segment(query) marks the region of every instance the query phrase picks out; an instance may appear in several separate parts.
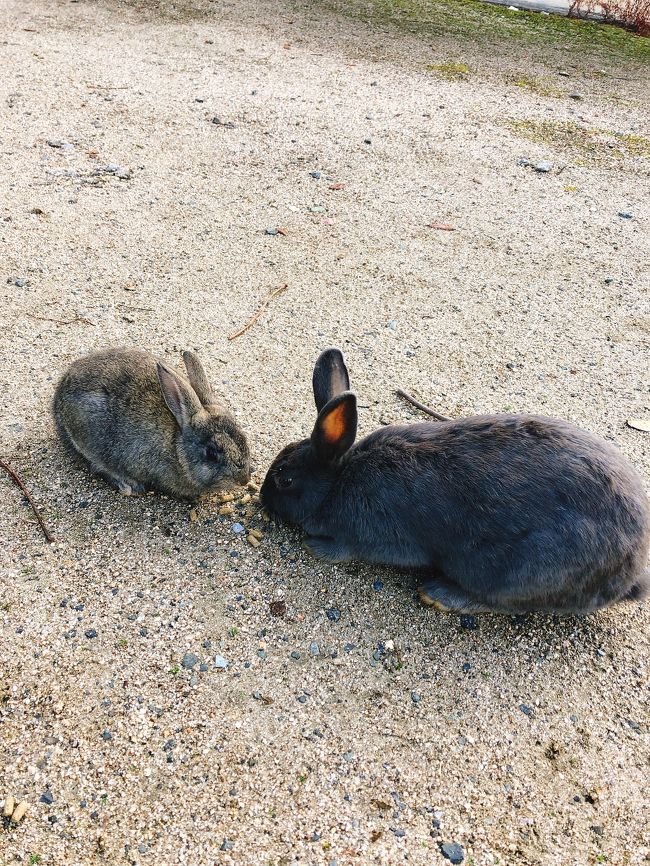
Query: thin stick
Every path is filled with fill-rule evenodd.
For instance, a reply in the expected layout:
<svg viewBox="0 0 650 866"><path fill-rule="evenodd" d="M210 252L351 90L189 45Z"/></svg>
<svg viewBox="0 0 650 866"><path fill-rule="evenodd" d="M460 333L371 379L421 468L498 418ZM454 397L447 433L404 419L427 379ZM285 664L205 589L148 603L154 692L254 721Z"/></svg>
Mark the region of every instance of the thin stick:
<svg viewBox="0 0 650 866"><path fill-rule="evenodd" d="M257 321L262 313L267 307L272 299L287 290L289 284L284 284L284 285L270 292L266 298L262 303L256 312L243 328L226 338L231 341L242 335L244 333Z"/></svg>
<svg viewBox="0 0 650 866"><path fill-rule="evenodd" d="M73 320L60 320L53 318L38 316L30 313L26 313L27 316L36 320L51 322L61 325L67 325L74 324L78 322L88 324L93 326L96 324L86 317L77 315Z"/></svg>
<svg viewBox="0 0 650 866"><path fill-rule="evenodd" d="M21 479L8 463L0 459L0 468L4 469L13 481L22 491L29 503L36 517L46 539L50 543L54 542L54 538L50 533L30 494Z"/></svg>
<svg viewBox="0 0 650 866"><path fill-rule="evenodd" d="M452 419L437 412L417 400L402 389L396 389L396 394L405 399L418 409L429 415L439 421L451 421Z"/></svg>

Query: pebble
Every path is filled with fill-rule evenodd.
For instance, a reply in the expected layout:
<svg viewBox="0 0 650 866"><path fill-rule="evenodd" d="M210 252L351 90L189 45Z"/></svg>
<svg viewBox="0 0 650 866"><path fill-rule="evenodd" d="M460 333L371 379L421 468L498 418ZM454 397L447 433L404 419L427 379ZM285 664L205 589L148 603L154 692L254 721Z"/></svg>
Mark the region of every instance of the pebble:
<svg viewBox="0 0 650 866"><path fill-rule="evenodd" d="M53 804L54 798L50 791L45 791L39 799L39 802L49 805Z"/></svg>
<svg viewBox="0 0 650 866"><path fill-rule="evenodd" d="M532 708L524 704L519 704L519 708L521 712L528 716L533 716L534 712Z"/></svg>
<svg viewBox="0 0 650 866"><path fill-rule="evenodd" d="M15 286L19 287L23 287L27 285L28 281L27 279L23 278L18 278L13 281Z"/></svg>
<svg viewBox="0 0 650 866"><path fill-rule="evenodd" d="M369 145L371 145L372 144L372 140L369 138L365 138L364 140L364 144Z"/></svg>
<svg viewBox="0 0 650 866"><path fill-rule="evenodd" d="M309 647L309 651L311 655L315 656L319 655L320 651L319 646L316 642L312 642Z"/></svg>
<svg viewBox="0 0 650 866"><path fill-rule="evenodd" d="M184 655L181 662L182 667L186 669L191 670L199 663L199 658L196 654L189 652Z"/></svg>
<svg viewBox="0 0 650 866"><path fill-rule="evenodd" d="M309 173L312 178L316 179L320 179L321 177L321 171L317 170L316 171L312 171Z"/></svg>
<svg viewBox="0 0 650 866"><path fill-rule="evenodd" d="M621 211L623 212L618 212L618 216L623 219L633 219L633 215L631 212Z"/></svg>
<svg viewBox="0 0 650 866"><path fill-rule="evenodd" d="M300 652L296 651L292 651L291 654L291 658L297 660L301 658Z"/></svg>
<svg viewBox="0 0 650 866"><path fill-rule="evenodd" d="M221 852L222 851L228 851L233 849L234 845L234 843L230 840L226 838L225 837L220 847Z"/></svg>
<svg viewBox="0 0 650 866"><path fill-rule="evenodd" d="M296 699L302 704L303 704L307 702L307 696L305 695L301 695Z"/></svg>
<svg viewBox="0 0 650 866"><path fill-rule="evenodd" d="M235 533L240 534L244 532L245 532L245 527L240 523L237 523L233 524L232 529Z"/></svg>
<svg viewBox="0 0 650 866"><path fill-rule="evenodd" d="M110 741L114 738L112 734L109 730L106 730L102 732L101 736L104 741Z"/></svg>
<svg viewBox="0 0 650 866"><path fill-rule="evenodd" d="M532 168L539 173L547 173L551 171L553 167L553 163L549 161L544 161L533 164Z"/></svg>
<svg viewBox="0 0 650 866"><path fill-rule="evenodd" d="M398 838L402 838L406 835L406 831L404 829L400 828L390 827L390 831Z"/></svg>
<svg viewBox="0 0 650 866"><path fill-rule="evenodd" d="M421 701L421 696L417 691L416 693L415 691L411 693L411 698L413 702L417 704Z"/></svg>
<svg viewBox="0 0 650 866"><path fill-rule="evenodd" d="M386 327L391 330L397 330L398 325L397 320L392 319L394 320L391 320L387 323Z"/></svg>
<svg viewBox="0 0 650 866"><path fill-rule="evenodd" d="M339 610L335 608L331 608L326 610L326 614L328 619L333 622L337 622L341 619L341 614Z"/></svg>
<svg viewBox="0 0 650 866"><path fill-rule="evenodd" d="M148 845L144 843L140 843L138 846L138 852L142 854L143 854L147 853L148 849Z"/></svg>
<svg viewBox="0 0 650 866"><path fill-rule="evenodd" d="M469 630L473 630L477 628L478 624L475 617L471 615L461 615L460 620L460 627Z"/></svg>
<svg viewBox="0 0 650 866"><path fill-rule="evenodd" d="M203 103L204 102L204 98L202 97L196 97L195 100L195 102L199 103Z"/></svg>
<svg viewBox="0 0 650 866"><path fill-rule="evenodd" d="M584 97L582 93L578 92L576 92L569 94L569 98L576 100L582 100Z"/></svg>
<svg viewBox="0 0 650 866"><path fill-rule="evenodd" d="M462 666L462 671L466 673L470 671L471 669L471 664L466 662Z"/></svg>
<svg viewBox="0 0 650 866"><path fill-rule="evenodd" d="M277 233L279 233L277 228L266 228L265 230L265 234L267 235L274 236L279 234Z"/></svg>
<svg viewBox="0 0 650 866"><path fill-rule="evenodd" d="M373 590L377 592L381 592L384 586L383 582L380 580L376 580L372 585Z"/></svg>
<svg viewBox="0 0 650 866"><path fill-rule="evenodd" d="M441 852L445 858L449 860L453 864L459 864L463 862L464 858L464 851L462 847L455 843L443 843L441 846Z"/></svg>
<svg viewBox="0 0 650 866"><path fill-rule="evenodd" d="M96 637L97 637L98 632L94 629L87 629L84 633L87 639L92 639Z"/></svg>

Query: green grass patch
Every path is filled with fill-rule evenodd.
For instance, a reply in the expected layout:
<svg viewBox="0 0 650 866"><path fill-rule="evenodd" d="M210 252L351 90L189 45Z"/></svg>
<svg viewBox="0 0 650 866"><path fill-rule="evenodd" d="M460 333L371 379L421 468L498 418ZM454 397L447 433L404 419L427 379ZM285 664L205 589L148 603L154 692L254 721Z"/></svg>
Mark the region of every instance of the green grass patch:
<svg viewBox="0 0 650 866"><path fill-rule="evenodd" d="M576 55L597 54L601 61L613 67L621 58L650 62L650 38L640 37L620 28L588 21L524 11L513 11L504 6L498 6L471 0L311 0L327 8L372 24L392 25L410 33L432 37L464 37L474 43L489 45L499 40L525 45L544 44L563 49L574 59Z"/></svg>

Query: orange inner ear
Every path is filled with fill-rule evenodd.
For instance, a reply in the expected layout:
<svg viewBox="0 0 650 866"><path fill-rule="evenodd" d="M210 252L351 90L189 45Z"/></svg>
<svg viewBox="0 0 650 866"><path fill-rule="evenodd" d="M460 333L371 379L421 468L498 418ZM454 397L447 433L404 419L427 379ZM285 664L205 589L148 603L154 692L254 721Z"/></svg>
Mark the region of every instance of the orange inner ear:
<svg viewBox="0 0 650 866"><path fill-rule="evenodd" d="M322 424L322 430L325 441L330 444L337 442L344 434L346 429L345 418L346 407L345 403L341 403L324 418Z"/></svg>

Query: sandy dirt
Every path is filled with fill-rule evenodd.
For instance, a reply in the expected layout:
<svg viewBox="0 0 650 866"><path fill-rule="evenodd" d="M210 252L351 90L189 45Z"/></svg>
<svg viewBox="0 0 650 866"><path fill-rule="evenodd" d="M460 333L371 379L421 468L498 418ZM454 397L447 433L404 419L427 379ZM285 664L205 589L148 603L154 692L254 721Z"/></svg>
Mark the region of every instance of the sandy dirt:
<svg viewBox="0 0 650 866"><path fill-rule="evenodd" d="M413 575L359 566L325 567L303 553L297 533L265 523L254 507L219 519L214 500L192 507L156 496L126 499L70 461L56 440L48 408L56 379L72 359L94 347L141 345L177 364L183 347L195 348L250 437L259 482L279 447L309 432L315 414L309 385L314 358L328 344L343 346L360 400L362 434L390 421L421 420L392 393L402 386L449 415L516 409L562 416L614 441L650 480L650 435L626 427L628 417L648 417L650 183L647 159L630 144L645 133L647 85L635 69L601 73L576 62L560 69L534 49L502 54L380 30L312 8L266 3L213 4L198 18L84 3L5 0L0 9L1 200L0 205L0 453L24 476L57 540L48 547L17 489L0 476L0 796L30 803L22 823L0 825L0 864L345 866L444 863L442 844L461 845L466 864L639 866L649 862L648 604L624 606L584 619L477 617L473 623L423 610L415 599ZM566 142L526 139L527 121L569 130ZM270 290L288 284L250 331L229 343ZM512 83L521 74L548 76L561 94L545 95ZM450 80L427 67L461 59L473 69L467 80ZM236 521L265 531L255 551L232 528ZM574 125L599 132L578 146ZM518 160L553 163L546 174ZM436 221L453 224L455 232L429 228Z"/></svg>

